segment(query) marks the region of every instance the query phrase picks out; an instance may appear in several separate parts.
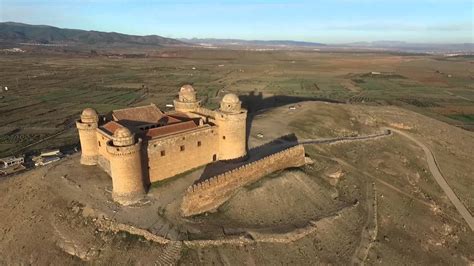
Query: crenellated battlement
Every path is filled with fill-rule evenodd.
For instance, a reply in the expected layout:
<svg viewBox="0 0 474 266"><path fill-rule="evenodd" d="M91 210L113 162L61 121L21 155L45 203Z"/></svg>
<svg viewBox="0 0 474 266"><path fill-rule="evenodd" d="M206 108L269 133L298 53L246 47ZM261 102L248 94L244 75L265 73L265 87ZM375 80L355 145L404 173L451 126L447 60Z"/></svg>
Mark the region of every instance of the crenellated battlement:
<svg viewBox="0 0 474 266"><path fill-rule="evenodd" d="M274 160L278 160L282 158L286 158L290 155L298 155L302 150L303 154L303 160L304 158L304 148L302 145L298 145L264 157L258 160L240 166L231 170L194 184L192 186L188 187L187 192L196 192L201 189L206 189L206 187L213 186L221 182L226 182L229 177L236 173L255 166L256 165L260 165L264 161Z"/></svg>
<svg viewBox="0 0 474 266"><path fill-rule="evenodd" d="M304 154L305 154L303 145L297 145L278 152L249 163L202 181L191 186L187 189L181 207L182 212L184 216L189 216L213 210L217 208L231 197L236 190L241 187L252 183L273 172L291 167L299 167L305 164Z"/></svg>

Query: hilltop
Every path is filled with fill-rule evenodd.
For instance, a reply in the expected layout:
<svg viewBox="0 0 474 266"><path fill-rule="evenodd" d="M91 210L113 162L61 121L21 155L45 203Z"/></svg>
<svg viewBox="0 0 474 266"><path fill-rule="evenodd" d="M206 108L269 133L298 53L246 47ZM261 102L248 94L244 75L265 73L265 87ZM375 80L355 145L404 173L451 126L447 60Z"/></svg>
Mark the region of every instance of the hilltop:
<svg viewBox="0 0 474 266"><path fill-rule="evenodd" d="M78 153L55 163L0 180L0 216L5 218L1 225L0 264L83 264L88 262L96 264L217 265L253 264L258 265L293 264L360 264L423 265L438 264L472 265L474 236L468 226L433 178L426 155L418 145L398 132L403 132L423 143L434 155L447 182L471 213L473 206L471 178L474 142L473 133L398 107L353 105L302 101L293 107L282 106L265 110L256 115L250 129L249 147L255 147L291 132L300 140L316 139L377 133L385 126L399 129L390 136L376 139L333 143L305 144L305 151L314 163L302 167L280 171L242 188L227 202L215 211L199 216L182 218L178 210L186 189L203 174L205 169L199 168L151 188L142 206L120 206L112 201L110 177L98 168L80 165Z"/></svg>

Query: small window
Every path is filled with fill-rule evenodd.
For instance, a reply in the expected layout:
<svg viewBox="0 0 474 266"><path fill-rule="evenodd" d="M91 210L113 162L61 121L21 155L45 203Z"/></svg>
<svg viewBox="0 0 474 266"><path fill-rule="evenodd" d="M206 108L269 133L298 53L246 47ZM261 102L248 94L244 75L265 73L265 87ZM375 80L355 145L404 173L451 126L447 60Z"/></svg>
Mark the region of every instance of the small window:
<svg viewBox="0 0 474 266"><path fill-rule="evenodd" d="M201 141L198 141L197 144L198 147L202 146L201 145Z"/></svg>
<svg viewBox="0 0 474 266"><path fill-rule="evenodd" d="M184 151L185 150L185 146L183 145L181 146L180 147L180 151Z"/></svg>
<svg viewBox="0 0 474 266"><path fill-rule="evenodd" d="M157 144L155 144L152 146L156 148L157 146Z"/></svg>
<svg viewBox="0 0 474 266"><path fill-rule="evenodd" d="M222 137L224 141L226 138L225 136Z"/></svg>
<svg viewBox="0 0 474 266"><path fill-rule="evenodd" d="M217 159L217 157L215 153L213 156L213 161L216 161Z"/></svg>
<svg viewBox="0 0 474 266"><path fill-rule="evenodd" d="M162 157L166 155L165 150L162 150L160 153Z"/></svg>
<svg viewBox="0 0 474 266"><path fill-rule="evenodd" d="M101 146L101 142L99 140L98 144L100 148Z"/></svg>

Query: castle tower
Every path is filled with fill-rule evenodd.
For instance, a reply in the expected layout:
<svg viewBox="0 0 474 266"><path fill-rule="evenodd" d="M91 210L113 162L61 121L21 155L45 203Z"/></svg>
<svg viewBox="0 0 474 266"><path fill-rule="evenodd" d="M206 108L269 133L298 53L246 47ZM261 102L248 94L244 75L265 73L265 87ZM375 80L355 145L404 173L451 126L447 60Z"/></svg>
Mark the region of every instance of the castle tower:
<svg viewBox="0 0 474 266"><path fill-rule="evenodd" d="M78 130L81 147L81 156L80 163L84 165L96 165L97 163L98 150L97 137L96 130L98 126L98 122L99 118L97 112L91 108L87 108L83 110L83 111L79 120L76 121L76 126Z"/></svg>
<svg viewBox="0 0 474 266"><path fill-rule="evenodd" d="M142 199L145 193L142 168L141 155L141 148L142 140L135 141L134 135L126 128L118 128L113 135L113 140L107 143L107 151L110 155L110 166L113 185L113 191L112 195L114 200L115 201L123 205L129 205L137 202Z"/></svg>
<svg viewBox="0 0 474 266"><path fill-rule="evenodd" d="M246 126L247 110L241 108L241 102L236 94L228 94L223 97L220 105L220 109L216 110L215 115L215 121L218 126L219 146L219 160L231 160L245 157L247 155L246 134Z"/></svg>
<svg viewBox="0 0 474 266"><path fill-rule="evenodd" d="M197 99L196 97L196 93L194 89L191 85L185 85L183 86L182 86L179 92L178 99L174 99L174 106L176 111L183 112L191 112L195 111L200 107L200 103Z"/></svg>

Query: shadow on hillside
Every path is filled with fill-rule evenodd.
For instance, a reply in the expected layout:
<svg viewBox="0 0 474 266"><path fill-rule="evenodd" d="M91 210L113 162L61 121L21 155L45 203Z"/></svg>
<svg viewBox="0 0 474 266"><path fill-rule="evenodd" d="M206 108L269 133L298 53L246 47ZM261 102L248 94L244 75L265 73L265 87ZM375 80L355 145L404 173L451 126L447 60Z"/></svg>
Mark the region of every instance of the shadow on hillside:
<svg viewBox="0 0 474 266"><path fill-rule="evenodd" d="M244 95L239 95L239 97L242 102L242 106L247 109L249 113L253 113L258 112L265 109L279 107L284 105L293 104L305 101L319 101L333 103L344 103L339 101L331 99L316 97L304 97L296 96L276 95L264 98L262 92L257 93L253 91L248 94Z"/></svg>
<svg viewBox="0 0 474 266"><path fill-rule="evenodd" d="M270 142L266 143L262 145L249 150L247 157L239 160L225 161L219 161L207 165L199 179L194 182L198 183L217 175L239 167L245 164L251 163L278 152L290 147L297 145L298 141L296 135L292 134L282 136Z"/></svg>
<svg viewBox="0 0 474 266"><path fill-rule="evenodd" d="M213 163L207 165L199 179L194 182L198 183L217 175L239 167L245 164L256 161L265 157L283 150L290 147L297 145L298 141L296 135L290 134L278 138L272 141L255 148L249 150L246 158L242 160L232 161L220 161ZM330 99L314 97L305 97L278 95L264 97L262 93L251 92L246 95L239 95L239 97L242 102L242 107L248 110L248 114L246 124L246 140L247 146L254 117L258 114L260 114L271 108L282 107L280 106L295 104L306 101L317 101L333 103L342 103L342 102Z"/></svg>
<svg viewBox="0 0 474 266"><path fill-rule="evenodd" d="M277 95L266 97L263 96L262 92L256 93L253 91L246 95L239 95L240 100L242 101L242 107L248 110L248 113L246 127L246 140L248 145L249 138L252 124L255 116L264 112L268 109L273 108L280 107L286 105L295 104L306 101L316 101L332 103L343 103L343 102L331 99L316 97L307 97L293 96Z"/></svg>

